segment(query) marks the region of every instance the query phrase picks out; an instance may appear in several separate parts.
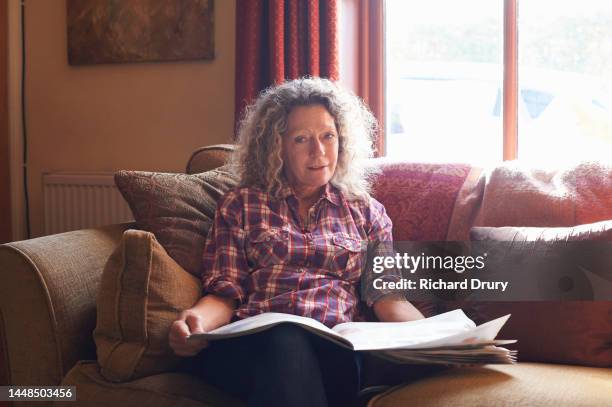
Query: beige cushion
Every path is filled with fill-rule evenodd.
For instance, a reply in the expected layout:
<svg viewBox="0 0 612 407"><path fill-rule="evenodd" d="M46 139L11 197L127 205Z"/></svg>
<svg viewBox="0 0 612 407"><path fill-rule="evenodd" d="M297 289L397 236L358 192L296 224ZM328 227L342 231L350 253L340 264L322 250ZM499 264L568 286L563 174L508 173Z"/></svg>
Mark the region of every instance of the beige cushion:
<svg viewBox="0 0 612 407"><path fill-rule="evenodd" d="M176 366L179 359L169 347L167 336L170 325L177 317L179 312L193 305L201 297L201 288L200 281L180 267L165 251L157 241L152 233L136 230L126 230L120 245L109 259L103 273L97 300L97 324L94 335L102 376L111 381L125 381L169 370Z"/></svg>
<svg viewBox="0 0 612 407"><path fill-rule="evenodd" d="M597 406L610 405L612 392L612 369L529 363L520 363L516 365L493 365L471 368L455 368L410 384L398 387L376 397L370 402L369 407L421 406L433 407L438 406L556 406Z"/></svg>
<svg viewBox="0 0 612 407"><path fill-rule="evenodd" d="M78 405L88 405L116 407L121 406L134 406L165 407L176 406L183 407L226 406L230 407L243 405L240 401L225 394L195 376L183 373L171 372L154 375L124 383L112 383L105 380L100 373L99 365L94 361L81 361L71 369L62 382L63 386L76 385ZM75 402L67 402L61 403L55 402L54 405L74 406Z"/></svg>

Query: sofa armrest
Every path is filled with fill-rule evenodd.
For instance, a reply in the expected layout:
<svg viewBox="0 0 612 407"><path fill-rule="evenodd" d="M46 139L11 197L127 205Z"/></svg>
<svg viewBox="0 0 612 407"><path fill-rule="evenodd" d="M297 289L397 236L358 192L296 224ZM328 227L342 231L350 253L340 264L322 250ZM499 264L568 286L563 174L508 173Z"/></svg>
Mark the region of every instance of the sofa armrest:
<svg viewBox="0 0 612 407"><path fill-rule="evenodd" d="M16 385L57 385L70 368L80 359L95 359L95 346L92 338L96 317L96 295L102 272L108 257L117 246L123 232L133 224L121 224L92 229L80 230L1 245L0 251L0 345L3 348L9 383Z"/></svg>

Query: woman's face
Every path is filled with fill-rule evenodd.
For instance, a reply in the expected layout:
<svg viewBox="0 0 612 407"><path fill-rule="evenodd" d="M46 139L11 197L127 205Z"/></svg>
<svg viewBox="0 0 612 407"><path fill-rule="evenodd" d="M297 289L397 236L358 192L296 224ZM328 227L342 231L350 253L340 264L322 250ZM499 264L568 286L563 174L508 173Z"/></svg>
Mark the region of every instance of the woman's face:
<svg viewBox="0 0 612 407"><path fill-rule="evenodd" d="M338 134L334 119L324 106L316 105L294 107L288 115L287 132L282 138L282 155L285 175L296 192L306 195L315 192L327 184L335 172L338 156Z"/></svg>

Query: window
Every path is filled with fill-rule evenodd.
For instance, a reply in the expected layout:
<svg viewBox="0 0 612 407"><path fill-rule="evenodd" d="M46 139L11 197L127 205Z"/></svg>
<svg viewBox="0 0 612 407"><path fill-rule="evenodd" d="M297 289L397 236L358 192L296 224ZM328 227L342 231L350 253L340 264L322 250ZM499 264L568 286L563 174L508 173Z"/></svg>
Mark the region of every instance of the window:
<svg viewBox="0 0 612 407"><path fill-rule="evenodd" d="M612 3L605 0L587 0L568 2L549 0L520 1L516 0L430 0L426 2L399 0L386 0L386 148L388 156L419 161L468 162L485 165L508 157L539 161L578 158L601 158L602 152L612 152ZM512 93L516 94L515 103L504 103ZM518 34L518 42L510 37L515 26ZM504 43L504 18L506 39Z"/></svg>
<svg viewBox="0 0 612 407"><path fill-rule="evenodd" d="M519 98L525 102L518 107L526 110L519 113L519 157L534 160L541 159L540 155L554 147L555 154L550 155L550 159L565 160L576 158L601 158L600 152L612 159L612 3L607 0L587 0L562 2L550 0L521 1L518 25L519 34L518 55L518 76Z"/></svg>

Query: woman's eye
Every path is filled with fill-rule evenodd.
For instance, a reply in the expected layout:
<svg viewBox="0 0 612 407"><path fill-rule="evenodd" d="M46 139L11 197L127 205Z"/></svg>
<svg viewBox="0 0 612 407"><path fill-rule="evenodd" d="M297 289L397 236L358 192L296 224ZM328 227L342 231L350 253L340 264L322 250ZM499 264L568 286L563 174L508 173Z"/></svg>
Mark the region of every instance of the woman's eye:
<svg viewBox="0 0 612 407"><path fill-rule="evenodd" d="M296 136L294 139L295 142L297 143L301 143L305 142L306 138L303 136Z"/></svg>
<svg viewBox="0 0 612 407"><path fill-rule="evenodd" d="M334 133L328 133L325 135L325 139L332 139L336 137Z"/></svg>

